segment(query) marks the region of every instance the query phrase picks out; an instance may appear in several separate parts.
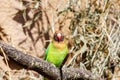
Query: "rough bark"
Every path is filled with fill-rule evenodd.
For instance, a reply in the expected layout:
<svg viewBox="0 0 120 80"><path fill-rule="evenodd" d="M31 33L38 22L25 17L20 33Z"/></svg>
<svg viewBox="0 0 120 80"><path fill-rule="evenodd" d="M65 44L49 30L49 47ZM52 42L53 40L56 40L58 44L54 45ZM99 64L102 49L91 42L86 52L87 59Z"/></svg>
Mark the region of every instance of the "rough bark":
<svg viewBox="0 0 120 80"><path fill-rule="evenodd" d="M1 41L0 42L0 46L4 51L7 56L11 58L18 63L27 67L31 69L36 71L44 76L49 78L53 80L61 80L60 72L61 71L52 64L48 62L38 58L32 56L24 53L21 51L20 51L13 47ZM90 71L88 71L78 68L64 68L62 69L62 73L63 77L62 75L62 80L72 80L85 79L98 80L98 78L93 76Z"/></svg>

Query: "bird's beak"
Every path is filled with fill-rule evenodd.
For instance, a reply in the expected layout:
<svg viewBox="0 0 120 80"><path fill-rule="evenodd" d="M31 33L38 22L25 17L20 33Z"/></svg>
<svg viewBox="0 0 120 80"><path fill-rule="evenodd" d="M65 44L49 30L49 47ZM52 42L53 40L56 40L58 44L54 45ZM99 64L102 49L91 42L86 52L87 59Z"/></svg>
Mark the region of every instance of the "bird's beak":
<svg viewBox="0 0 120 80"><path fill-rule="evenodd" d="M58 43L60 41L61 37L62 36L58 36Z"/></svg>

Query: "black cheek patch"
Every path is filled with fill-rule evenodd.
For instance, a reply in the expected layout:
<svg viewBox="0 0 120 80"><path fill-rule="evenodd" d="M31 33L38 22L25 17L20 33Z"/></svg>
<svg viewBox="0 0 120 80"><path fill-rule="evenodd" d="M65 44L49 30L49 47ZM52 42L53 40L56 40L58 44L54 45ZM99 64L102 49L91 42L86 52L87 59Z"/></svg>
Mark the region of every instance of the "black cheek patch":
<svg viewBox="0 0 120 80"><path fill-rule="evenodd" d="M57 35L55 33L54 38L55 39L53 40L58 41Z"/></svg>
<svg viewBox="0 0 120 80"><path fill-rule="evenodd" d="M62 34L60 41L61 43L64 39L64 36Z"/></svg>

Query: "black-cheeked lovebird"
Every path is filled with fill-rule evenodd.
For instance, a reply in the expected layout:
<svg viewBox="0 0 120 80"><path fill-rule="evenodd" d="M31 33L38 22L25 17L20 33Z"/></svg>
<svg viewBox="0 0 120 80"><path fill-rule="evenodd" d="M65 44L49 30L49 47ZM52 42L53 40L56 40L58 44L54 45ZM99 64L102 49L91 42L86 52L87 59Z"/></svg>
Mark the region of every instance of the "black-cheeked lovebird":
<svg viewBox="0 0 120 80"><path fill-rule="evenodd" d="M60 67L65 58L68 53L68 49L66 41L64 34L60 31L56 31L54 34L52 41L50 42L46 50L45 60L47 60L49 62L53 63L56 67Z"/></svg>

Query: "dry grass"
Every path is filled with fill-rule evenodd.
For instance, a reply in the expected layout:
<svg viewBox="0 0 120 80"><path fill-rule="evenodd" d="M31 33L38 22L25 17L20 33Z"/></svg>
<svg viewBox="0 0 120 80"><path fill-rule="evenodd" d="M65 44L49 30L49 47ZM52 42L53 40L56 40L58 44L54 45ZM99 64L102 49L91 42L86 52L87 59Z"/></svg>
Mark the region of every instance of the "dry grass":
<svg viewBox="0 0 120 80"><path fill-rule="evenodd" d="M82 68L87 69L93 72L96 76L100 76L104 78L111 79L115 79L111 77L114 76L114 68L117 67L119 68L118 71L119 72L120 72L120 50L119 52L120 46L120 1L116 0L105 0L107 1L101 0L90 0L92 1L86 0L84 3L84 8L81 6L83 2L80 0L69 0L69 3L65 10L62 11L58 14L60 15L71 12L73 15L70 19L71 20L70 23L69 28L71 32L71 37L74 41L74 46L72 47L72 51L74 54L74 55L67 66L72 66L77 67L75 66ZM120 76L120 74L116 74L118 75L119 78ZM69 20L69 16L67 17Z"/></svg>

